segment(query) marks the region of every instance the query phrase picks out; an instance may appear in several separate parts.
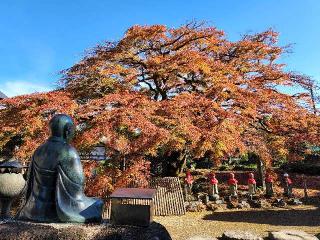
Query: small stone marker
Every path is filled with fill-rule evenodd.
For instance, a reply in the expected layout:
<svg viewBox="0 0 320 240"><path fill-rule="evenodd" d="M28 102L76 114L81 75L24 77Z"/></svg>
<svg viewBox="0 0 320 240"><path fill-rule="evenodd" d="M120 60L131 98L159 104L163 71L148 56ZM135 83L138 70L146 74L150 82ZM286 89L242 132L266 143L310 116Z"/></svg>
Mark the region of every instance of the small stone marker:
<svg viewBox="0 0 320 240"><path fill-rule="evenodd" d="M230 177L228 181L229 189L230 198L231 197L237 197L238 193L237 194L238 186L238 182L236 178L235 180L235 176L234 173L230 173Z"/></svg>
<svg viewBox="0 0 320 240"><path fill-rule="evenodd" d="M282 231L274 232L270 232L269 234L269 238L272 240L318 240L318 238L303 231L295 230L280 230Z"/></svg>
<svg viewBox="0 0 320 240"><path fill-rule="evenodd" d="M186 202L185 205L186 211L191 212L200 212L206 209L206 205L205 205L200 201L189 201L191 202Z"/></svg>
<svg viewBox="0 0 320 240"><path fill-rule="evenodd" d="M272 197L274 194L273 185L273 181L274 181L272 176L269 174L267 174L265 179L266 191L266 196L268 197Z"/></svg>
<svg viewBox="0 0 320 240"><path fill-rule="evenodd" d="M294 199L290 199L288 202L289 205L301 205L304 203L299 200L300 199L295 198Z"/></svg>
<svg viewBox="0 0 320 240"><path fill-rule="evenodd" d="M193 236L187 239L188 240L216 240L218 239L213 237L207 236Z"/></svg>
<svg viewBox="0 0 320 240"><path fill-rule="evenodd" d="M192 175L190 171L191 170L187 170L186 172L185 183L185 197L187 201L190 201L192 198L192 189L194 180Z"/></svg>
<svg viewBox="0 0 320 240"><path fill-rule="evenodd" d="M234 230L230 230L225 232L224 232L221 239L226 240L263 240L263 238L251 232L245 231Z"/></svg>
<svg viewBox="0 0 320 240"><path fill-rule="evenodd" d="M287 173L286 173L282 176L284 176L284 181L283 185L284 189L283 192L284 190L284 196L291 198L292 196L292 185L293 183L291 179Z"/></svg>
<svg viewBox="0 0 320 240"><path fill-rule="evenodd" d="M254 178L254 174L253 173L249 173L248 184L248 190L250 198L251 200L252 198L252 197L255 193L256 195L256 182Z"/></svg>
<svg viewBox="0 0 320 240"><path fill-rule="evenodd" d="M275 199L273 203L272 202L272 206L277 207L285 207L287 205L285 201L282 199Z"/></svg>
<svg viewBox="0 0 320 240"><path fill-rule="evenodd" d="M209 194L210 196L213 200L218 200L219 198L219 194L218 185L219 181L218 181L214 172L211 172L208 177L210 185L210 187L209 185L210 190Z"/></svg>

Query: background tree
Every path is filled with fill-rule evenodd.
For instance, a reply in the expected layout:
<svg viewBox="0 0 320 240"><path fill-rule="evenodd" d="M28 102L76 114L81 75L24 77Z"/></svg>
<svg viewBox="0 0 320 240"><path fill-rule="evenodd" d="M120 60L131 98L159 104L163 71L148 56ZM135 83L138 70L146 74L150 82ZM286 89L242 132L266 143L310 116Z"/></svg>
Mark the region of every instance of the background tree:
<svg viewBox="0 0 320 240"><path fill-rule="evenodd" d="M293 79L297 84L298 86L302 87L302 89L306 90L308 94L306 96L306 101L308 102L307 106L310 106L314 114L317 114L318 112L317 105L319 102L319 97L317 93L317 92L320 88L317 82L309 76L296 74L296 75L293 76L294 79Z"/></svg>
<svg viewBox="0 0 320 240"><path fill-rule="evenodd" d="M54 114L63 112L72 116L73 116L78 106L75 100L71 99L69 93L64 91L52 91L52 92L27 95L12 98L2 99L0 105L2 106L0 112L0 153L12 155L24 161L28 161L36 147L40 145L49 136L48 122Z"/></svg>
<svg viewBox="0 0 320 240"><path fill-rule="evenodd" d="M125 179L134 179L135 171L146 177L150 162L160 162L164 175L175 175L181 172L188 158L195 160L207 155L217 163L224 157L249 151L257 154L267 165L279 156L287 158L298 143L302 142L315 143L319 141L319 117L314 113L311 92L292 95L280 90L282 86L289 88L297 85L306 86L299 75L283 70L284 65L278 62L279 57L288 49L277 45L278 34L272 30L252 35L245 35L238 41L232 42L226 39L223 32L202 23L191 22L178 28L169 28L163 25L143 26L134 26L128 29L123 38L117 42L106 42L93 48L80 62L62 72L61 90L39 95L24 96L1 101L8 107L0 112L1 120L1 147L11 139L21 133L22 144L15 154L22 157L30 156L32 148L44 139L47 118L42 115L47 112L67 112L74 116L78 125L78 133L75 144L79 149L89 149L98 143L104 143L112 160L100 172L100 177L114 169L113 174L120 184ZM39 103L38 97L60 101L53 101L48 105ZM127 168L118 171L120 162L126 162ZM24 129L19 125L24 121ZM14 113L21 117L14 118Z"/></svg>

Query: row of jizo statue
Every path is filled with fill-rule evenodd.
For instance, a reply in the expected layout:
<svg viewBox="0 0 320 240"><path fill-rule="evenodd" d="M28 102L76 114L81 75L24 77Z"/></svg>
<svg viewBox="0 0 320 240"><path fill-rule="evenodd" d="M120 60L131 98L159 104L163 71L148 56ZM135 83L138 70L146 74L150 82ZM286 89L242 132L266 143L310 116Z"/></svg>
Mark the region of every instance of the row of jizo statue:
<svg viewBox="0 0 320 240"><path fill-rule="evenodd" d="M208 176L209 191L209 195L214 199L219 199L219 182L214 172L211 172ZM235 177L234 173L230 173L229 179L228 179L227 183L229 187L229 197L238 197L238 181ZM248 190L248 194L250 198L257 193L257 184L253 173L249 173L248 176L247 182ZM283 186L283 195L287 197L292 197L292 181L286 172L283 177L284 177ZM267 174L264 180L266 187L266 191L265 193L267 197L271 197L274 195L274 191L273 186L274 180L271 175ZM194 180L192 175L188 169L186 172L185 182L186 192L186 196L191 194Z"/></svg>
<svg viewBox="0 0 320 240"><path fill-rule="evenodd" d="M28 170L26 183L24 180L20 171L16 171L15 175L10 169L22 167L17 165L17 163L5 163L0 168L6 168L6 172L0 175L0 196L2 205L1 212L2 217L8 217L11 203L14 197L23 194L23 201L22 206L17 212L16 219L28 221L47 222L75 222L79 223L92 222L100 222L102 219L102 213L104 204L102 200L85 196L84 191L84 175L79 155L76 149L69 144L74 137L75 127L73 122L70 116L63 114L56 114L50 121L51 136L47 140L47 141L37 148L33 155Z"/></svg>

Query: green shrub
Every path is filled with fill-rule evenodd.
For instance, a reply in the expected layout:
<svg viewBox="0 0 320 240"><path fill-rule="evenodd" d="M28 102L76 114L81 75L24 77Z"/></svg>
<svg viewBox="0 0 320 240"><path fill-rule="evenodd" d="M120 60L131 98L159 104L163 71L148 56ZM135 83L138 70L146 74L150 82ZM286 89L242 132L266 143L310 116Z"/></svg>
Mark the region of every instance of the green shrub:
<svg viewBox="0 0 320 240"><path fill-rule="evenodd" d="M281 167L282 170L289 172L297 173L301 174L312 175L320 175L320 166L315 165L313 164L307 163L303 161L298 161L296 162L292 162L284 164Z"/></svg>
<svg viewBox="0 0 320 240"><path fill-rule="evenodd" d="M235 166L233 169L236 170L241 171L239 170L244 171L255 171L257 168L257 164L251 164L253 163L245 165L240 164Z"/></svg>
<svg viewBox="0 0 320 240"><path fill-rule="evenodd" d="M272 166L276 168L282 168L282 166L286 165L288 163L287 159L283 158L284 159L280 159L273 161Z"/></svg>
<svg viewBox="0 0 320 240"><path fill-rule="evenodd" d="M217 170L221 171L225 171L230 170L233 168L231 166L224 164L218 167L220 168Z"/></svg>

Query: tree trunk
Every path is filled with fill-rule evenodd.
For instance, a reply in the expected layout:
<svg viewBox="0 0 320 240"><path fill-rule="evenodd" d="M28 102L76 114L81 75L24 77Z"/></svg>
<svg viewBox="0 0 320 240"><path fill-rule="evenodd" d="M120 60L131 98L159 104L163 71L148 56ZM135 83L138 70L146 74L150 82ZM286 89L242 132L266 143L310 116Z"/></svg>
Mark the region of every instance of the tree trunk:
<svg viewBox="0 0 320 240"><path fill-rule="evenodd" d="M180 165L177 173L177 176L181 174L186 167L187 158L187 154L183 154L183 160Z"/></svg>
<svg viewBox="0 0 320 240"><path fill-rule="evenodd" d="M258 186L262 187L263 190L265 190L265 187L266 189L264 178L265 180L265 168L264 163L259 159L261 158L258 158L257 162L257 166L258 176L259 174L258 179L259 179L258 183Z"/></svg>
<svg viewBox="0 0 320 240"><path fill-rule="evenodd" d="M263 161L261 161L260 157L255 153L254 152L250 152L249 157L249 161L252 163L256 163L257 165L257 186L262 187L264 191L266 187L265 182L265 165Z"/></svg>
<svg viewBox="0 0 320 240"><path fill-rule="evenodd" d="M316 102L314 92L312 87L310 90L310 93L312 102L312 106L314 114L317 114Z"/></svg>
<svg viewBox="0 0 320 240"><path fill-rule="evenodd" d="M179 175L182 172L186 165L187 157L186 152L184 151L180 152L172 152L169 156L165 157L165 161L164 159L162 166L163 166L163 171L162 175L164 176L168 176L175 177Z"/></svg>

